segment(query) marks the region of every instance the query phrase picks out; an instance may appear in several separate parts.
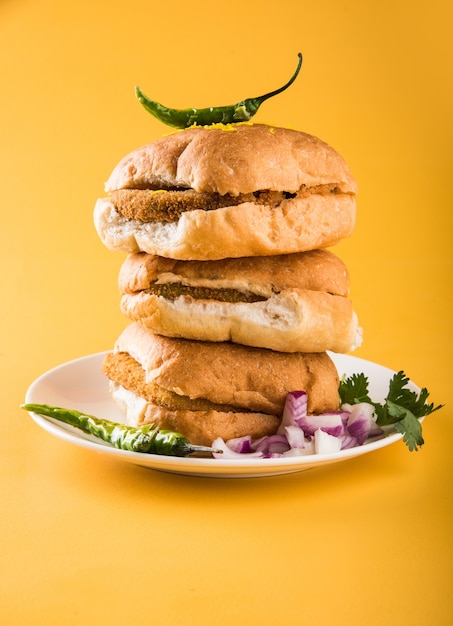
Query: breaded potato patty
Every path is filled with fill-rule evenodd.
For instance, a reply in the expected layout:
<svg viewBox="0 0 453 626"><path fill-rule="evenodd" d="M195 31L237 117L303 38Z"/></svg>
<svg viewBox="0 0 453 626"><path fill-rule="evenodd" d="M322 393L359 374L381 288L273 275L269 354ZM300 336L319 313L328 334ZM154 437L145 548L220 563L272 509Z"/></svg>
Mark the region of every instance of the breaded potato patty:
<svg viewBox="0 0 453 626"><path fill-rule="evenodd" d="M195 286L185 285L181 283L167 283L163 284L155 282L151 284L148 289L144 290L145 293L163 297L170 301L182 296L190 297L197 300L215 300L219 302L223 302L236 303L241 302L250 303L263 301L268 298L251 292L245 292L233 289L217 288L212 288L201 286Z"/></svg>
<svg viewBox="0 0 453 626"><path fill-rule="evenodd" d="M223 195L212 192L197 192L191 189L178 190L128 189L113 190L110 194L110 198L117 211L125 218L146 222L173 222L178 220L184 212L196 210L214 210L226 207L236 206L246 202L251 202L257 205L275 207L279 206L286 200L313 193L326 194L333 194L339 191L334 185L320 185L315 187L308 188L304 186L296 193L264 190L235 196L227 194Z"/></svg>

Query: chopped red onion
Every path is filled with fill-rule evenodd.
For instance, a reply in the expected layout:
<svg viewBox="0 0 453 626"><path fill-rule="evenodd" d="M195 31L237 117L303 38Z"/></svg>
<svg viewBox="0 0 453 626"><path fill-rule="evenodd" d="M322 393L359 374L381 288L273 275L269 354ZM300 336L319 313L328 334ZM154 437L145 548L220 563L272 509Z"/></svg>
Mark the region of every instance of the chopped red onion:
<svg viewBox="0 0 453 626"><path fill-rule="evenodd" d="M344 413L337 411L339 412L331 412L319 415L307 415L298 421L299 426L307 436L313 436L316 431L320 429L332 436L339 437L344 434L344 428L342 415Z"/></svg>
<svg viewBox="0 0 453 626"><path fill-rule="evenodd" d="M252 448L252 440L251 436L246 436L242 437L234 438L228 440L228 447L233 451L242 454L246 453L250 453L254 451Z"/></svg>
<svg viewBox="0 0 453 626"><path fill-rule="evenodd" d="M369 403L360 403L353 405L344 404L340 410L328 412L318 415L307 415L308 397L304 391L295 391L287 394L281 422L276 434L254 440L249 436L241 437L225 441L218 437L211 446L222 452L212 454L216 458L230 459L237 458L267 458L299 456L310 454L330 454L361 445L367 440L382 437L385 432L375 424L374 406Z"/></svg>
<svg viewBox="0 0 453 626"><path fill-rule="evenodd" d="M261 438L258 443L259 444L253 446L254 450L260 452L264 455L275 454L280 454L289 450L291 446L284 435L275 434L267 437Z"/></svg>
<svg viewBox="0 0 453 626"><path fill-rule="evenodd" d="M374 423L374 406L369 403L363 402L350 406L349 417L347 421L347 431L350 436L356 438L358 445L362 445L369 436L371 428Z"/></svg>
<svg viewBox="0 0 453 626"><path fill-rule="evenodd" d="M341 437L341 448L342 450L351 448L355 447L359 445L357 439L347 434L346 434Z"/></svg>
<svg viewBox="0 0 453 626"><path fill-rule="evenodd" d="M285 429L286 438L290 447L293 448L305 448L306 444L306 440L304 431L300 428L296 426L286 426Z"/></svg>
<svg viewBox="0 0 453 626"><path fill-rule="evenodd" d="M335 453L341 450L341 446L342 444L340 436L334 436L323 430L319 428L315 431L314 436L315 454L328 454Z"/></svg>
<svg viewBox="0 0 453 626"><path fill-rule="evenodd" d="M307 415L308 397L305 391L295 391L287 394L281 421L279 428L277 431L278 434L284 434L286 426L299 426L299 421Z"/></svg>
<svg viewBox="0 0 453 626"><path fill-rule="evenodd" d="M282 454L281 453L281 457L287 457L304 456L314 454L314 448L313 450L309 449L307 446L303 448L291 448L287 451Z"/></svg>
<svg viewBox="0 0 453 626"><path fill-rule="evenodd" d="M290 449L290 447L288 443L280 442L270 442L268 448L267 455L280 455L286 452Z"/></svg>
<svg viewBox="0 0 453 626"><path fill-rule="evenodd" d="M228 444L230 442L225 442L222 438L218 437L212 444L212 446L217 452L212 452L214 458L221 459L243 459L245 455L248 458L259 458L263 456L261 452L253 452L245 453L237 452L231 449Z"/></svg>

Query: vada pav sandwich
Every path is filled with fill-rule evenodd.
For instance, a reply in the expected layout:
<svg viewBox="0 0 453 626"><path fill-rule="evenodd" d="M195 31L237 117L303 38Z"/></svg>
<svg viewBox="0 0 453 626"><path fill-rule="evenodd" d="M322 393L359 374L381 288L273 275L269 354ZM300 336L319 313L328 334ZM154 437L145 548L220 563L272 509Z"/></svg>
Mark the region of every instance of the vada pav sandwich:
<svg viewBox="0 0 453 626"><path fill-rule="evenodd" d="M287 394L295 389L304 388L308 395L308 411L314 415L339 408L338 386L340 381L334 363L326 353L286 353L234 344L229 342L211 343L164 337L151 332L139 323L131 323L122 333L116 342L113 351L106 355L103 365L103 372L109 381L111 395L126 416L127 422L133 425L152 423L160 428L180 432L194 445L210 445L218 436L225 440L250 435L255 438L274 434L279 426Z"/></svg>
<svg viewBox="0 0 453 626"><path fill-rule="evenodd" d="M330 146L314 136L300 131L247 122L234 124L191 127L159 138L125 156L114 169L105 186L108 195L97 201L94 214L95 229L108 249L129 253L144 252L154 255L183 260L205 260L286 254L332 246L352 233L355 223L357 185L343 158Z"/></svg>
<svg viewBox="0 0 453 626"><path fill-rule="evenodd" d="M119 282L122 312L133 321L139 321L150 330L162 335L214 342L227 341L285 352L320 352L324 351L345 352L352 350L361 343L361 330L349 296L349 275L343 262L329 250L316 250L306 252L264 257L247 257L209 261L180 261L147 254L142 252L129 255L120 269Z"/></svg>

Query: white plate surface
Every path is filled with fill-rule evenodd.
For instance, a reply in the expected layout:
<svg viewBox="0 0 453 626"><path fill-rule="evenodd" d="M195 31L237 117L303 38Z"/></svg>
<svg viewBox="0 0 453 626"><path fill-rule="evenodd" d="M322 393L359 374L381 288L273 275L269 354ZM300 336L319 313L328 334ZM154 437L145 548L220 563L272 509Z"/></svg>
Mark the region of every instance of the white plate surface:
<svg viewBox="0 0 453 626"><path fill-rule="evenodd" d="M156 470L188 475L210 477L244 478L270 476L303 471L323 465L335 463L365 454L392 444L403 437L397 433L391 433L382 439L332 454L266 459L232 459L224 460L204 458L184 458L136 453L117 449L68 425L30 412L35 422L47 432L69 442L124 461ZM101 365L106 353L97 353L65 363L46 372L33 382L26 393L25 402L53 405L81 411L99 417L123 423L124 417L109 395L107 379L101 374ZM347 355L330 354L336 366L340 376L363 372L368 377L370 395L374 401L383 401L387 394L389 380L395 374L393 370L366 360ZM420 389L411 381L409 387L418 393Z"/></svg>

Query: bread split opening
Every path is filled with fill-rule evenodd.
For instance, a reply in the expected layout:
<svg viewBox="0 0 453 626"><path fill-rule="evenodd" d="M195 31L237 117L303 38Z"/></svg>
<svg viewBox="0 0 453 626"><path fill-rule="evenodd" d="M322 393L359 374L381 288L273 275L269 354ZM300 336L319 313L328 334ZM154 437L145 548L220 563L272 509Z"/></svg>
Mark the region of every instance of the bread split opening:
<svg viewBox="0 0 453 626"><path fill-rule="evenodd" d="M284 206L286 201L314 194L326 195L343 193L335 183L310 187L304 184L298 192L263 190L235 195L210 192L199 192L192 189L178 189L174 188L162 189L123 189L115 190L110 193L110 200L115 208L124 218L147 222L170 222L177 221L185 211L202 210L206 211L235 206L248 202L263 206L274 208Z"/></svg>

